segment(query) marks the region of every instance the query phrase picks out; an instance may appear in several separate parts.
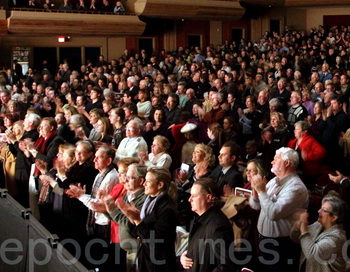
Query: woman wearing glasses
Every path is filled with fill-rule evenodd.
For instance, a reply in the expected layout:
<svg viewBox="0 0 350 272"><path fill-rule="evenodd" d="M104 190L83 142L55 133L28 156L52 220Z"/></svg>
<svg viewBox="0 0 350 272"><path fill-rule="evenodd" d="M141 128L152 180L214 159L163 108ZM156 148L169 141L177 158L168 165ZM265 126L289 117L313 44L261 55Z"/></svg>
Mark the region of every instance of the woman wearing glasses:
<svg viewBox="0 0 350 272"><path fill-rule="evenodd" d="M262 177L267 178L269 174L269 172L268 168L266 164L263 160L255 158L249 161L248 160L247 166L245 170L244 176L246 180L246 182L244 186L245 189L247 189L251 190L251 181L253 176L258 174L259 175Z"/></svg>
<svg viewBox="0 0 350 272"><path fill-rule="evenodd" d="M295 242L300 242L302 250L300 264L300 271L320 271L324 272L333 271L338 272L345 271L346 263L343 254L343 247L346 241L346 236L342 226L344 219L344 214L347 208L345 202L337 196L333 195L328 195L323 198L321 207L318 212L318 221L308 226L308 213L306 212L302 213L299 220L294 226L291 233L291 239Z"/></svg>

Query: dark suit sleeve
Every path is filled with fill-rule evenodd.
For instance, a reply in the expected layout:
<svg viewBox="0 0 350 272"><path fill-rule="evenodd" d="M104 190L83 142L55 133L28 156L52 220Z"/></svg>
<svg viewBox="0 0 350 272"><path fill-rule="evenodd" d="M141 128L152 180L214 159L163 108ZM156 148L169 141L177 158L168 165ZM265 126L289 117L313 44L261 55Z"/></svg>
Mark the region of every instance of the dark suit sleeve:
<svg viewBox="0 0 350 272"><path fill-rule="evenodd" d="M350 180L346 178L340 183L342 184L340 184L342 189L347 190L349 190L350 188Z"/></svg>
<svg viewBox="0 0 350 272"><path fill-rule="evenodd" d="M15 144L9 144L9 151L14 155L12 156L17 157L17 154L19 150L18 142L13 143Z"/></svg>

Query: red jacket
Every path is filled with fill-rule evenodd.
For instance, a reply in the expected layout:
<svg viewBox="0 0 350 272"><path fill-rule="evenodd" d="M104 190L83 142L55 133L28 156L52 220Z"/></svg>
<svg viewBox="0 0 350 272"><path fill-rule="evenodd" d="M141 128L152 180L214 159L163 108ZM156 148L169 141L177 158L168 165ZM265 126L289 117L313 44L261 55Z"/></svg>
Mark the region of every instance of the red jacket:
<svg viewBox="0 0 350 272"><path fill-rule="evenodd" d="M327 167L322 162L326 155L326 151L324 147L320 144L317 141L312 135L306 134L303 138L296 151L300 151L306 155L305 159L299 158L301 159L299 164L302 163L301 170L307 175L319 175L324 173L327 171ZM298 139L289 140L288 147L295 149L296 144Z"/></svg>
<svg viewBox="0 0 350 272"><path fill-rule="evenodd" d="M123 196L126 192L126 190L123 183L117 183L112 189L110 193L110 194L113 198L114 199L122 199ZM111 242L114 243L120 243L119 234L119 224L113 221L111 221Z"/></svg>

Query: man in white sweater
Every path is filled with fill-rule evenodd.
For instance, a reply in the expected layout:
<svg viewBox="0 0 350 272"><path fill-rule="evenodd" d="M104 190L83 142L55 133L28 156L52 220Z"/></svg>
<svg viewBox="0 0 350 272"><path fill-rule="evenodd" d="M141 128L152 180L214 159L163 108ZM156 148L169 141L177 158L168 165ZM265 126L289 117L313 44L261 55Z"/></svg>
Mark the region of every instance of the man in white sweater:
<svg viewBox="0 0 350 272"><path fill-rule="evenodd" d="M129 157L133 158L137 158L138 152L148 150L148 147L146 142L142 136L140 136L142 127L142 123L136 120L133 120L129 121L126 127L126 136L121 142L117 150L116 154L115 161L119 161L121 159Z"/></svg>

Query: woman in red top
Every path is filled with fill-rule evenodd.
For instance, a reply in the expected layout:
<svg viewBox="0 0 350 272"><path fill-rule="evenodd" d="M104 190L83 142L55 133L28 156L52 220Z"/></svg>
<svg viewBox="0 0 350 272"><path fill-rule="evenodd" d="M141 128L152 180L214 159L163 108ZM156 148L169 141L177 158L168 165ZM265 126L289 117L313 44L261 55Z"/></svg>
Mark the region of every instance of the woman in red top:
<svg viewBox="0 0 350 272"><path fill-rule="evenodd" d="M295 139L289 141L288 146L289 147L296 150L299 154L299 168L302 172L302 179L308 188L312 189L316 183L317 178L326 173L327 167L321 162L325 158L326 152L325 148L312 136L308 132L310 125L305 121L300 121L295 124L294 136L295 134Z"/></svg>

